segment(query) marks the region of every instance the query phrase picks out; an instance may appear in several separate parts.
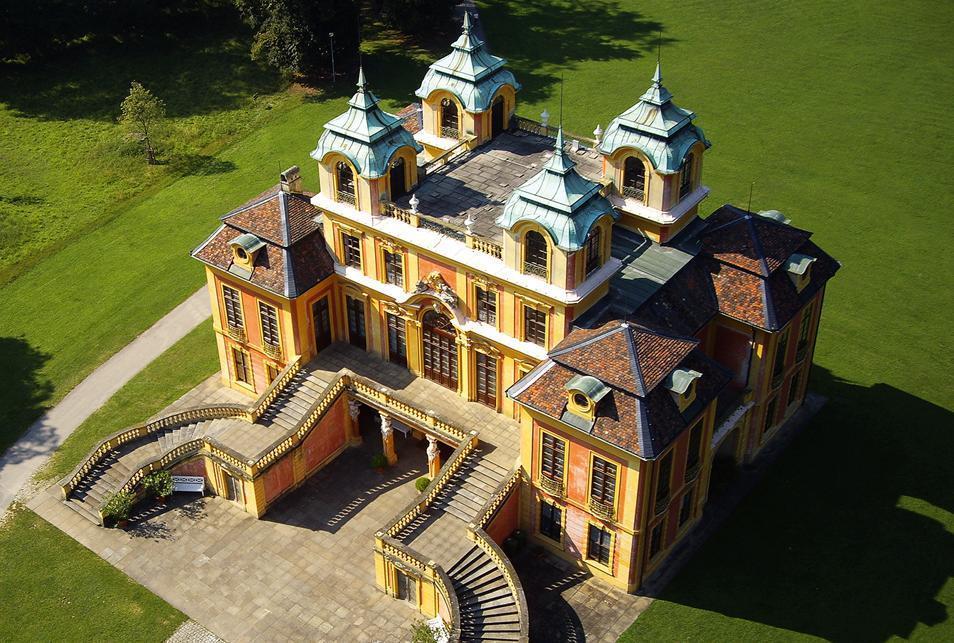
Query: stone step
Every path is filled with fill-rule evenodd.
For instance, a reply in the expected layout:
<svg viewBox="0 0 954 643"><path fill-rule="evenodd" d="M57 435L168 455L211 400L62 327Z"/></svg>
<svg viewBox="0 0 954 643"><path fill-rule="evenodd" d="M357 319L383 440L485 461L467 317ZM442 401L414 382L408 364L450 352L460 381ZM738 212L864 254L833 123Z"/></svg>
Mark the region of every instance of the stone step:
<svg viewBox="0 0 954 643"><path fill-rule="evenodd" d="M499 575L499 571L495 564L486 556L480 565L472 567L467 571L451 577L453 583L469 587L483 579L488 577L493 574Z"/></svg>
<svg viewBox="0 0 954 643"><path fill-rule="evenodd" d="M513 601L512 591L502 578L497 583L478 588L476 591L471 591L465 588L455 588L457 592L460 604L481 604L487 601L508 598Z"/></svg>
<svg viewBox="0 0 954 643"><path fill-rule="evenodd" d="M450 503L455 503L459 505L461 509L466 509L474 512L475 516L481 510L485 503L485 501L472 498L460 489L452 489L441 494L435 499L439 502Z"/></svg>
<svg viewBox="0 0 954 643"><path fill-rule="evenodd" d="M69 507L87 519L94 524L99 525L101 524L100 517L97 511L90 506L83 502L75 499L70 499L63 502Z"/></svg>
<svg viewBox="0 0 954 643"><path fill-rule="evenodd" d="M473 601L465 605L460 606L461 613L478 613L500 608L504 608L516 610L516 604L512 593L496 599L488 599L480 601Z"/></svg>
<svg viewBox="0 0 954 643"><path fill-rule="evenodd" d="M472 641L520 641L519 629L513 632L498 632L486 633L479 631L468 631L466 632L462 630L461 635L461 639L462 643L468 643Z"/></svg>
<svg viewBox="0 0 954 643"><path fill-rule="evenodd" d="M494 607L487 607L483 605L475 605L473 608L466 611L461 611L461 620L476 620L487 619L497 617L505 618L518 617L516 603L512 601L506 602L506 601L501 604Z"/></svg>
<svg viewBox="0 0 954 643"><path fill-rule="evenodd" d="M452 577L460 573L464 573L467 569L476 564L485 556L483 551L480 547L475 545L447 570L448 575Z"/></svg>
<svg viewBox="0 0 954 643"><path fill-rule="evenodd" d="M468 523L473 521L477 514L477 513L452 502L436 502L433 506Z"/></svg>
<svg viewBox="0 0 954 643"><path fill-rule="evenodd" d="M479 595L482 591L488 591L495 588L507 586L506 581L501 572L497 569L495 565L491 565L491 569L484 575L472 577L468 580L454 584L460 586L464 592L468 592Z"/></svg>

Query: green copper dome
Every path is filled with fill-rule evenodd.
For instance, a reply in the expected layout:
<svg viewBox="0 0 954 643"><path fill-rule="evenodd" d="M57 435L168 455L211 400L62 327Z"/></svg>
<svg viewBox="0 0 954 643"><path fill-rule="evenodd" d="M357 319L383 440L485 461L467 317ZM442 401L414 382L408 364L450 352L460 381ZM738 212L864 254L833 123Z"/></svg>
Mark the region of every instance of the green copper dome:
<svg viewBox="0 0 954 643"><path fill-rule="evenodd" d="M319 161L332 152L341 153L352 162L360 175L370 179L384 176L392 156L398 149L409 146L419 153L423 149L403 126L399 118L382 110L375 95L369 90L362 67L359 73L358 90L349 101L349 109L326 124L311 157Z"/></svg>
<svg viewBox="0 0 954 643"><path fill-rule="evenodd" d="M502 213L496 220L497 225L508 230L521 221L532 221L545 228L558 247L567 251L576 251L581 249L593 224L604 215L609 214L617 221L620 216L609 201L600 195L600 184L584 178L575 170L575 164L564 151L562 127L558 133L553 154L541 171L515 190L507 202Z"/></svg>
<svg viewBox="0 0 954 643"><path fill-rule="evenodd" d="M490 54L486 47L486 43L477 38L472 32L470 16L465 10L462 35L452 44L453 51L430 66L420 86L415 93L418 97L425 99L437 90L445 90L455 95L461 102L467 112L483 112L490 108L491 102L498 89L505 85L510 85L516 91L521 88L511 72L504 68L507 60Z"/></svg>
<svg viewBox="0 0 954 643"><path fill-rule="evenodd" d="M636 104L611 122L598 148L603 153L609 155L622 148L634 148L644 153L651 161L656 171L665 174L671 174L678 171L686 154L696 143L701 142L708 148L710 144L699 127L693 125L694 113L676 106L672 101L672 94L663 86L660 67L658 62L651 86L640 98Z"/></svg>

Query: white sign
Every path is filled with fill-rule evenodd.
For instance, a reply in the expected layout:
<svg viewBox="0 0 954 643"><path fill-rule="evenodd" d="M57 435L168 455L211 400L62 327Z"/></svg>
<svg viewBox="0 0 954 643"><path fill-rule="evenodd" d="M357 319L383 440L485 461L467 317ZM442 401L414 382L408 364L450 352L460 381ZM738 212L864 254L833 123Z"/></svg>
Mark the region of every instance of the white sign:
<svg viewBox="0 0 954 643"><path fill-rule="evenodd" d="M174 491L192 492L204 493L205 483L204 477L200 476L172 476L173 488Z"/></svg>

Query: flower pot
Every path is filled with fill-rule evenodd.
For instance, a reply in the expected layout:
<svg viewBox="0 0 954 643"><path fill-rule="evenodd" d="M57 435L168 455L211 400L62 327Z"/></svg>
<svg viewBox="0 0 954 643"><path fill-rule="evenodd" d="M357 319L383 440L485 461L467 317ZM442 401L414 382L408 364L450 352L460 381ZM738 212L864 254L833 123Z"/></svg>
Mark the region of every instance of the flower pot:
<svg viewBox="0 0 954 643"><path fill-rule="evenodd" d="M124 530L129 526L129 520L127 519L120 519L116 521L116 528Z"/></svg>
<svg viewBox="0 0 954 643"><path fill-rule="evenodd" d="M386 472L386 468L384 467L375 467L375 471L379 474L382 475Z"/></svg>
<svg viewBox="0 0 954 643"><path fill-rule="evenodd" d="M169 494L164 496L160 496L157 498L159 503L159 504L164 506L168 504L170 498Z"/></svg>

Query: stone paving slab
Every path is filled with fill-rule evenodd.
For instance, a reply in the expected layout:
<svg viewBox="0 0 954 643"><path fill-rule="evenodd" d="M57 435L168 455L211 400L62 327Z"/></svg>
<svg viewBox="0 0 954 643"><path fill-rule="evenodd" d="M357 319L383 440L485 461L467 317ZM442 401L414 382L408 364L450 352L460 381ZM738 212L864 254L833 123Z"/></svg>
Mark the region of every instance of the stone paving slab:
<svg viewBox="0 0 954 643"><path fill-rule="evenodd" d="M349 449L282 501L260 521L223 498L194 499L179 493L169 509L158 510L126 531L97 527L61 502L54 488L36 495L27 506L222 639L235 642L259 640L317 640L338 641L407 640L412 623L422 617L416 609L381 592L375 586L373 559L373 533L417 495L413 482L427 470L424 452L409 442L399 442L399 464L382 475L368 467L370 456L380 450L380 443L369 439L360 447Z"/></svg>

